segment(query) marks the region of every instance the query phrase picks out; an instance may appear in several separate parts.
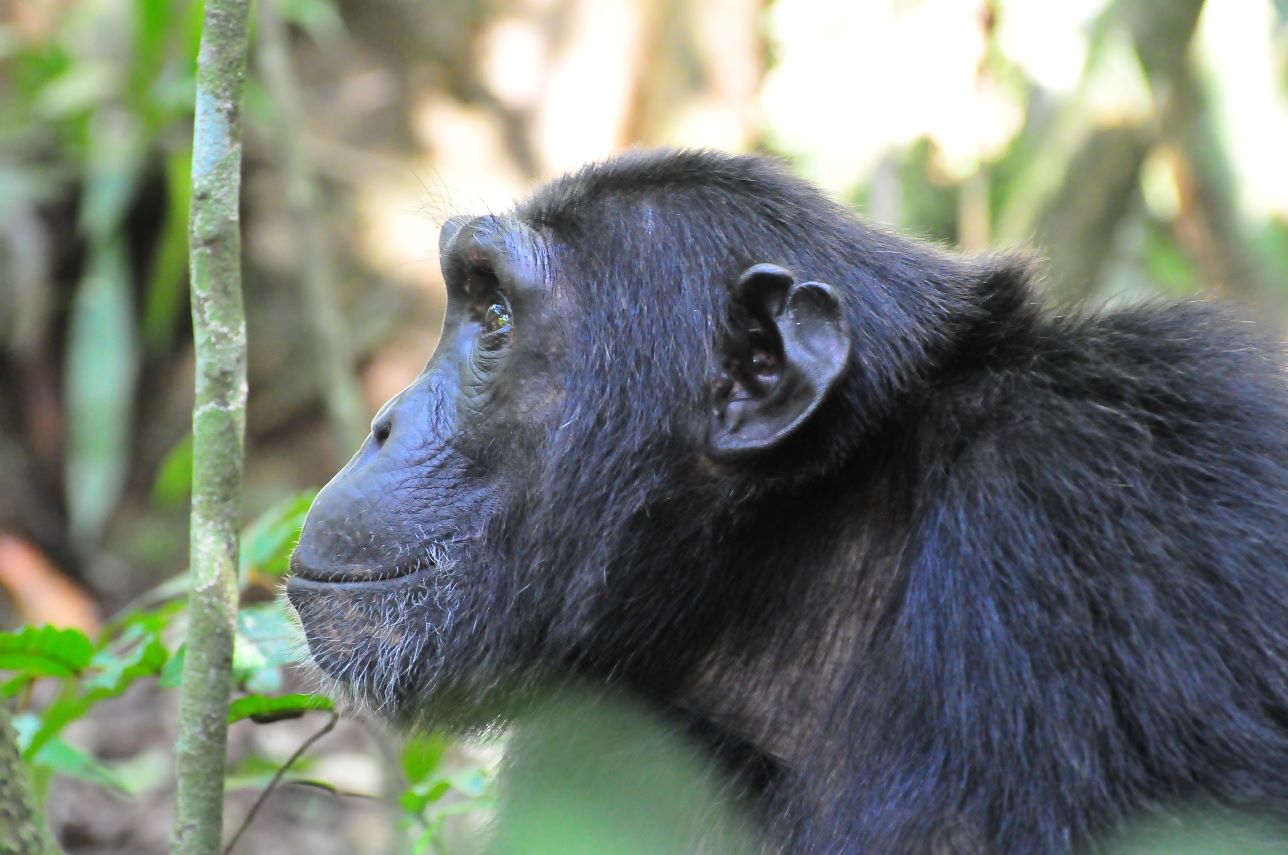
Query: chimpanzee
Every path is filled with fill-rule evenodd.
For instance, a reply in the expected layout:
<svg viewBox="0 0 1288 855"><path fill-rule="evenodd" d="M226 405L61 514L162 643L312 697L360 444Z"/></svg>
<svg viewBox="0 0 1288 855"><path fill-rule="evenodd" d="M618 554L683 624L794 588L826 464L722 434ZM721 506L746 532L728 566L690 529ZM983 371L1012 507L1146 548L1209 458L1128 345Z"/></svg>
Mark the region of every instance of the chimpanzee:
<svg viewBox="0 0 1288 855"><path fill-rule="evenodd" d="M1275 816L1288 812L1288 378L1280 346L1225 309L1195 301L1056 312L1042 305L1028 262L1019 256L962 257L875 229L765 157L667 151L630 153L554 181L510 213L448 220L439 239L449 302L441 340L424 373L374 417L370 438L312 505L287 590L319 668L372 707L407 723L477 727L506 718L543 681L615 689L682 722L757 806L769 847L786 851L1060 853L1091 845L1130 819L1184 805L1225 805Z"/></svg>

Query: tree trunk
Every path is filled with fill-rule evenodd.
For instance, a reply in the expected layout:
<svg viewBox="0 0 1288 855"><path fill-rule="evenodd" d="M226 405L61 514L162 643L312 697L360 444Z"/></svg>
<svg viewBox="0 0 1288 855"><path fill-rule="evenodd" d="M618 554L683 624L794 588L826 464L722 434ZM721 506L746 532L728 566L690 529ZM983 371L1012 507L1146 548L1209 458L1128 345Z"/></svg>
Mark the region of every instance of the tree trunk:
<svg viewBox="0 0 1288 855"><path fill-rule="evenodd" d="M185 855L214 855L220 851L227 730L227 712L237 595L238 532L242 478L246 385L246 341L240 270L239 198L241 163L241 110L248 38L249 0L206 0L199 58L193 152L189 250L196 371L193 422L193 479L191 520L189 626L181 687L180 728L176 748L177 804L171 851Z"/></svg>
<svg viewBox="0 0 1288 855"><path fill-rule="evenodd" d="M53 840L38 809L30 789L28 775L18 749L16 734L10 722L7 711L0 707L0 855L50 855L61 851Z"/></svg>

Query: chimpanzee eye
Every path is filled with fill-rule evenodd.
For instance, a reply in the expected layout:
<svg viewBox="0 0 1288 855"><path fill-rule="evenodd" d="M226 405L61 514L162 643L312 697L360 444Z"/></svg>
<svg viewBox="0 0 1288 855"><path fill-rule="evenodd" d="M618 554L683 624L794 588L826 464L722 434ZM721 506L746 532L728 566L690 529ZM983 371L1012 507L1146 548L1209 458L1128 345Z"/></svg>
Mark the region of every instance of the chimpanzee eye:
<svg viewBox="0 0 1288 855"><path fill-rule="evenodd" d="M481 325L482 332L484 336L498 339L510 331L512 320L512 313L507 303L499 301L489 305L482 316Z"/></svg>

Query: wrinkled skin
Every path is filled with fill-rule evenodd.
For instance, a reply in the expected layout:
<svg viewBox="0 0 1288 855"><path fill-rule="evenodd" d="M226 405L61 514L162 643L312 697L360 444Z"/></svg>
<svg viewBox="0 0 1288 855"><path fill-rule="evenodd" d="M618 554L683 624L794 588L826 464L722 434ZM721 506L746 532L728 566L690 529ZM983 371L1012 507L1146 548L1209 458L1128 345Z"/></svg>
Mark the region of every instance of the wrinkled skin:
<svg viewBox="0 0 1288 855"><path fill-rule="evenodd" d="M438 349L420 376L375 415L370 437L346 467L322 490L309 514L308 530L294 555L289 597L304 621L312 653L321 668L381 711L396 716L414 693L423 692L452 677L444 659L450 647L482 649L487 640L478 625L460 626L461 615L487 608L479 600L494 558L486 555L488 526L533 447L522 442L548 429L549 403L560 395L553 367L560 357L559 327L540 238L517 223L491 218L457 218L444 225L439 246L450 300ZM486 314L497 306L524 319L523 329Z"/></svg>

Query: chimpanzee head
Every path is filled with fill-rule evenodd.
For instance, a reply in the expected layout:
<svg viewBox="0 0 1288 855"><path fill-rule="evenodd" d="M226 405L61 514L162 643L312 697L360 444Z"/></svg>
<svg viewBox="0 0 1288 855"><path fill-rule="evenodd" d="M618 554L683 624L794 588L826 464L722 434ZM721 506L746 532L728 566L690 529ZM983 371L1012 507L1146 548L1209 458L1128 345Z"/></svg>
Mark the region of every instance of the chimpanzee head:
<svg viewBox="0 0 1288 855"><path fill-rule="evenodd" d="M664 692L683 677L720 629L730 592L750 570L731 548L746 527L774 524L757 511L760 498L803 489L844 464L879 425L937 344L956 299L946 267L942 284L900 282L899 243L862 225L852 215L764 159L689 152L632 154L557 180L508 215L452 218L441 230L440 248L449 301L439 346L420 377L378 412L364 446L316 498L301 537L288 590L317 664L356 696L390 715L468 708L470 719L539 678L588 677Z"/></svg>

